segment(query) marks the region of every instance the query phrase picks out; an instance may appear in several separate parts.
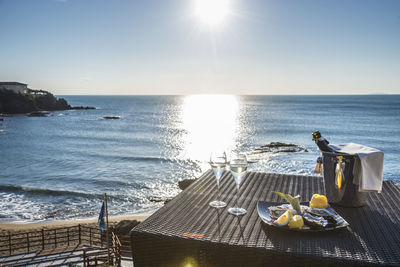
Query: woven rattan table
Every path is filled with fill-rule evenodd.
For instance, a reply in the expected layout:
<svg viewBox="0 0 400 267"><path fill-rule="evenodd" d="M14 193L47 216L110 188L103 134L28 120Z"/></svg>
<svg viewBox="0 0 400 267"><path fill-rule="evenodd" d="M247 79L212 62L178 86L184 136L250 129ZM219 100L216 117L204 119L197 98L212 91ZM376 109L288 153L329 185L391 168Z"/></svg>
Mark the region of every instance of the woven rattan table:
<svg viewBox="0 0 400 267"><path fill-rule="evenodd" d="M400 266L400 190L390 181L384 181L382 194L370 193L367 200L367 205L361 208L345 208L334 206L335 210L351 224L347 229L318 233L305 233L273 228L262 223L257 212L257 200L281 202L273 190L302 196L302 201L309 201L313 193L323 193L323 181L321 177L259 173L253 172L248 173L241 187L241 206L248 210L247 214L241 217L232 216L224 209L213 209L207 204L215 198L216 184L212 171L208 171L188 188L131 231L131 243L135 267L146 266L306 266L316 265L323 266L381 265L385 266L394 265ZM221 181L222 199L232 206L234 202L235 186L232 176L226 172Z"/></svg>

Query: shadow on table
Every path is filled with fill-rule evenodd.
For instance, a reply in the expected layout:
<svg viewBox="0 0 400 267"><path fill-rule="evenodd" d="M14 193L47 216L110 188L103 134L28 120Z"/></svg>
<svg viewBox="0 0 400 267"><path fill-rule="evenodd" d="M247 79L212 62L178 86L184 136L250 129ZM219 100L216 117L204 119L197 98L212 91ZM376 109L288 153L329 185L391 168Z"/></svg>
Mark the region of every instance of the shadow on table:
<svg viewBox="0 0 400 267"><path fill-rule="evenodd" d="M220 242L222 237L221 228L221 217L220 219L221 213L222 211L219 209L214 209L217 216L217 225L218 237L218 241Z"/></svg>
<svg viewBox="0 0 400 267"><path fill-rule="evenodd" d="M244 217L241 216L236 216L236 223L239 230L239 239L238 243L240 244L240 240L242 240L242 244L245 245L247 244L247 241L244 235L243 231L243 227L241 223L241 219Z"/></svg>
<svg viewBox="0 0 400 267"><path fill-rule="evenodd" d="M282 252L287 252L303 254L314 254L319 251L324 251L325 253L334 254L338 248L339 243L342 249L346 249L346 243L352 246L356 245L362 247L359 241L351 232L346 229L340 229L323 232L306 232L294 231L284 228L282 228L266 225L262 221L265 237L265 247L268 249L273 249Z"/></svg>
<svg viewBox="0 0 400 267"><path fill-rule="evenodd" d="M298 256L323 257L336 258L339 260L345 260L349 262L362 261L365 263L398 263L400 259L399 245L392 246L395 244L400 244L400 225L393 222L393 220L366 206L362 208L353 208L333 207L349 224L348 228L334 230L323 232L301 232L265 225L263 222L263 234L260 238L264 239L266 250L275 250L282 253L288 253Z"/></svg>
<svg viewBox="0 0 400 267"><path fill-rule="evenodd" d="M358 240L365 251L365 255L363 255L363 259L367 258L372 261L388 264L393 264L398 265L400 261L400 223L397 219L397 214L392 217L389 217L389 212L383 210L388 207L381 207L382 211L377 210L369 206L365 206L361 208L350 208L336 207L335 205L335 209L349 224L349 230Z"/></svg>
<svg viewBox="0 0 400 267"><path fill-rule="evenodd" d="M241 216L227 215L233 217L233 222L230 226L230 227L234 232L239 231L237 240L235 237L236 243L243 245L247 245L247 241L244 235L244 229L241 221L243 217ZM224 234L222 230L221 217L221 212L227 212L219 209L215 209L215 213L217 218L216 222L218 239L217 237L217 242L221 242L224 236ZM234 236L236 236L235 233Z"/></svg>

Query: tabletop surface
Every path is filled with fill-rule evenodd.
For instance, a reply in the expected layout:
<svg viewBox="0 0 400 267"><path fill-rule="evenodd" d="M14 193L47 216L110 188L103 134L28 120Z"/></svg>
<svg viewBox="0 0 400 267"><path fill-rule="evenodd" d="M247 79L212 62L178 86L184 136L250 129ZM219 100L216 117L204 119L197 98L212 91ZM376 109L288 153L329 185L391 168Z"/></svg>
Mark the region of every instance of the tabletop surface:
<svg viewBox="0 0 400 267"><path fill-rule="evenodd" d="M350 225L344 229L319 233L312 233L296 232L264 225L258 215L257 210L257 201L285 202L273 192L278 191L294 195L301 194L301 201L309 201L314 193L324 194L323 179L320 177L249 172L242 183L240 190L239 205L247 210L247 214L238 218L228 213L227 209L234 204L236 189L233 178L229 172L225 172L221 180L221 199L229 205L222 209L211 208L208 203L215 199L217 190L215 178L211 171L207 171L189 187L147 219L132 230L136 233L143 233L161 236L227 245L253 249L262 249L279 253L288 253L306 257L318 257L341 260L389 265L400 265L400 189L391 181L384 181L382 193L368 193L367 205L361 208L347 208L332 206Z"/></svg>

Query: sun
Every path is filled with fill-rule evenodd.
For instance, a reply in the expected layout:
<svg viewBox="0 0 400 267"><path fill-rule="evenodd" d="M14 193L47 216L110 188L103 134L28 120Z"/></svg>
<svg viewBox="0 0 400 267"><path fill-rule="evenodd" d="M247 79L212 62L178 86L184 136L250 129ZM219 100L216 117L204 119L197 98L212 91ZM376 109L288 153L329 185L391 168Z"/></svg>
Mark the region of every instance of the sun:
<svg viewBox="0 0 400 267"><path fill-rule="evenodd" d="M210 26L214 26L222 23L226 18L230 12L229 0L195 0L195 15L199 18L200 22Z"/></svg>

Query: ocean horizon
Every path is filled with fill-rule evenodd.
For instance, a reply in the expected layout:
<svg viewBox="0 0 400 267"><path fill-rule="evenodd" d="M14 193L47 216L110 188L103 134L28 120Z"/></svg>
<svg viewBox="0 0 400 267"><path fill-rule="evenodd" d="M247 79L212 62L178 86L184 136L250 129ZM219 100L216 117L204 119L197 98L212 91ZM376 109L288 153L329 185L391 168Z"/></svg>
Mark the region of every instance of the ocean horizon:
<svg viewBox="0 0 400 267"><path fill-rule="evenodd" d="M385 152L384 179L400 183L400 166L398 162L400 154L400 95L270 95L266 96L210 95L161 96L149 95L62 95L73 106L95 106L97 110L70 110L53 112L47 117L11 116L0 122L0 222L32 222L92 218L99 214L104 192L109 196L109 215L150 214L164 204L149 201L151 197L169 198L179 194L178 180L197 178L209 168L208 161L211 151L224 149L228 154L234 151L250 154L257 148L271 142L280 142L296 144L309 152L298 152L262 153L253 157L254 161L249 166L249 171L309 175L313 174L319 151L312 139L311 133L318 130L332 143L337 144L353 142L376 148ZM115 120L105 120L104 116L120 116Z"/></svg>

